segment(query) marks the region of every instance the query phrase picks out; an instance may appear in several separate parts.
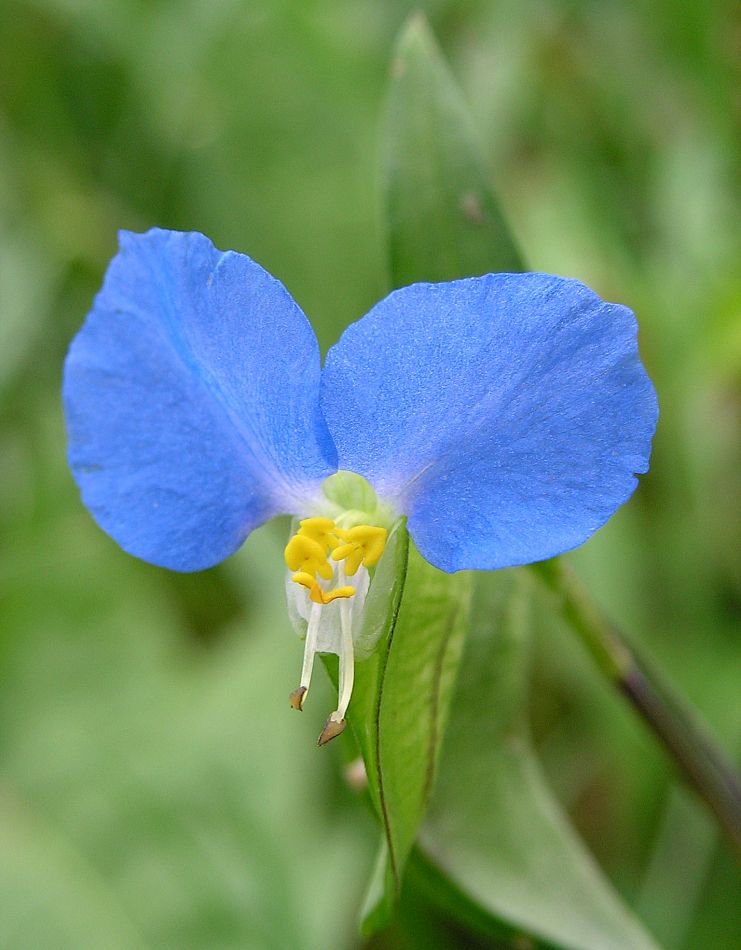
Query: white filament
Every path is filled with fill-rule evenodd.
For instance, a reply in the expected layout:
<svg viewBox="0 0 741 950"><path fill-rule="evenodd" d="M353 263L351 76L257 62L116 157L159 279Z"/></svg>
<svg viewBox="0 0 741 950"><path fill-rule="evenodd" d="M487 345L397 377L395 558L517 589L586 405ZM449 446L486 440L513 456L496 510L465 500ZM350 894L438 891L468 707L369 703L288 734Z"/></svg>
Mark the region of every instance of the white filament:
<svg viewBox="0 0 741 950"><path fill-rule="evenodd" d="M340 623L341 631L339 655L339 694L337 710L330 715L331 720L338 722L344 719L351 698L354 682L354 655L352 631L352 605L350 600L343 598L340 603ZM339 564L338 569L338 586L344 585L346 581L344 564Z"/></svg>
<svg viewBox="0 0 741 950"><path fill-rule="evenodd" d="M314 659L316 654L317 638L320 624L322 605L320 604L312 603L309 615L305 645L302 670L300 684L306 691L304 698L308 693L310 683L313 669Z"/></svg>

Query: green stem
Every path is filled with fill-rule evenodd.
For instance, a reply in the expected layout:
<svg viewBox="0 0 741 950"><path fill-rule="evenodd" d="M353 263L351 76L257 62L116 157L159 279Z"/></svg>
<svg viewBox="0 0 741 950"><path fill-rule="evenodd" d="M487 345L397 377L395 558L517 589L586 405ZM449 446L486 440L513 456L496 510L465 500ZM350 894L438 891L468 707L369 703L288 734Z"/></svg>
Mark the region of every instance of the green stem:
<svg viewBox="0 0 741 950"><path fill-rule="evenodd" d="M673 693L670 687L641 661L620 633L595 606L575 573L558 560L533 565L535 573L557 597L561 615L591 655L600 671L629 701L664 747L684 777L711 809L733 846L741 855L741 778L717 744L695 710Z"/></svg>

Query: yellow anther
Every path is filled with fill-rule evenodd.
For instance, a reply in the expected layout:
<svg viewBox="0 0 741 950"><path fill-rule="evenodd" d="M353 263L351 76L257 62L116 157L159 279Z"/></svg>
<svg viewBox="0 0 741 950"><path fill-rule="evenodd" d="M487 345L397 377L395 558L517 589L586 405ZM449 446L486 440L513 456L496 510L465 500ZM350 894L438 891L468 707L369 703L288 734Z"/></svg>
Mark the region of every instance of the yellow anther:
<svg viewBox="0 0 741 950"><path fill-rule="evenodd" d="M300 534L296 534L289 540L284 553L286 564L290 570L308 572L312 577L319 573L322 578L329 580L333 575L333 570L326 557L326 551L322 544L310 537Z"/></svg>
<svg viewBox="0 0 741 950"><path fill-rule="evenodd" d="M349 585L336 588L330 591L325 592L320 589L321 598L323 603L327 604L337 599L344 599L353 597L357 590L352 586Z"/></svg>
<svg viewBox="0 0 741 950"><path fill-rule="evenodd" d="M343 538L346 543L338 545L332 552L332 557L334 561L346 560L345 568L347 575L351 576L356 573L361 563L366 567L370 567L376 564L380 558L384 550L387 537L387 530L381 527L370 525L359 525L341 533Z"/></svg>
<svg viewBox="0 0 741 950"><path fill-rule="evenodd" d="M333 520L323 517L315 517L303 520L300 523L299 535L307 537L315 541L324 547L325 553L334 549L340 542L338 535L338 531Z"/></svg>
<svg viewBox="0 0 741 950"><path fill-rule="evenodd" d="M313 575L306 572L300 572L293 575L292 580L310 590L310 598L313 602L326 605L339 598L350 598L356 593L355 588L351 586L343 586L330 591L324 591L320 586Z"/></svg>
<svg viewBox="0 0 741 950"><path fill-rule="evenodd" d="M292 576L292 581L311 590L314 585L318 585L314 576L307 572L298 572Z"/></svg>

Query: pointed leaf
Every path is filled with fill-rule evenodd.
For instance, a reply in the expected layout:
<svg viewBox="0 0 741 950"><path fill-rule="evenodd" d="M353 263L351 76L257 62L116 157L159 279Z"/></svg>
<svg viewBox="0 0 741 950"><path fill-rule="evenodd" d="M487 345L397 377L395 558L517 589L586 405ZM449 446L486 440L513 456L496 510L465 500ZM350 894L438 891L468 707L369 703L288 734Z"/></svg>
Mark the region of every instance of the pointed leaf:
<svg viewBox="0 0 741 950"><path fill-rule="evenodd" d="M480 575L474 635L452 711L454 726L447 735L433 811L423 829L423 853L413 864L415 883L434 880L435 899L449 910L455 909L461 921L494 937L525 931L548 946L568 948L656 947L602 875L551 796L529 742L526 719L527 637L519 594L510 598L511 575ZM384 180L393 286L415 281L445 280L487 272L525 269L487 180L469 115L423 18L411 19L399 42L390 90L384 157ZM377 924L383 903L379 863L366 907ZM495 637L492 619L498 614L505 622ZM416 873L426 863L428 874Z"/></svg>
<svg viewBox="0 0 741 950"><path fill-rule="evenodd" d="M478 575L472 614L473 618L451 714L437 786L420 840L423 853L480 912L488 913L492 932L499 933L503 922L564 950L623 950L655 950L656 945L609 884L550 793L530 741L527 720L528 625L525 602L533 595L520 571Z"/></svg>
<svg viewBox="0 0 741 950"><path fill-rule="evenodd" d="M360 746L367 770L370 792L383 826L384 844L366 906L366 931L371 931L386 922L400 885L402 872L429 800L466 625L471 582L468 574L446 575L424 561L409 542L405 528L396 532L374 578L369 597L367 623L373 623L376 610L370 599L374 589L398 592L387 607L388 626L374 655L356 665L355 691L347 714ZM395 572L395 578L380 572Z"/></svg>
<svg viewBox="0 0 741 950"><path fill-rule="evenodd" d="M397 287L417 281L441 281L487 273L525 270L518 251L487 180L481 154L465 104L445 64L424 18L418 14L410 20L399 40L393 65L387 111L383 158L383 183L386 206L392 282Z"/></svg>

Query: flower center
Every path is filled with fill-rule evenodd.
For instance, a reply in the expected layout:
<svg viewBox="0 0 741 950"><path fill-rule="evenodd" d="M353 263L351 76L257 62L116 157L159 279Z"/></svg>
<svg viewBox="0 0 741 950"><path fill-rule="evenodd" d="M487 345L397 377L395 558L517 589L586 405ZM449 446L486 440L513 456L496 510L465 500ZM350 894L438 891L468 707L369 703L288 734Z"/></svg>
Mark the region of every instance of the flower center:
<svg viewBox="0 0 741 950"><path fill-rule="evenodd" d="M351 473L339 472L324 484L325 502L319 507L332 513L332 518L323 514L301 520L297 531L289 540L284 553L286 565L292 573L288 591L289 601L306 623L306 638L300 686L290 694L290 702L293 709L302 710L309 690L315 657L318 652L335 652L339 658L338 708L331 713L319 738L319 744L323 745L342 732L346 726L345 716L352 692L354 679L354 637L360 626L365 598L370 581L370 572L382 557L388 535L388 528L372 521L389 521L391 513L379 504L373 491L365 480Z"/></svg>

